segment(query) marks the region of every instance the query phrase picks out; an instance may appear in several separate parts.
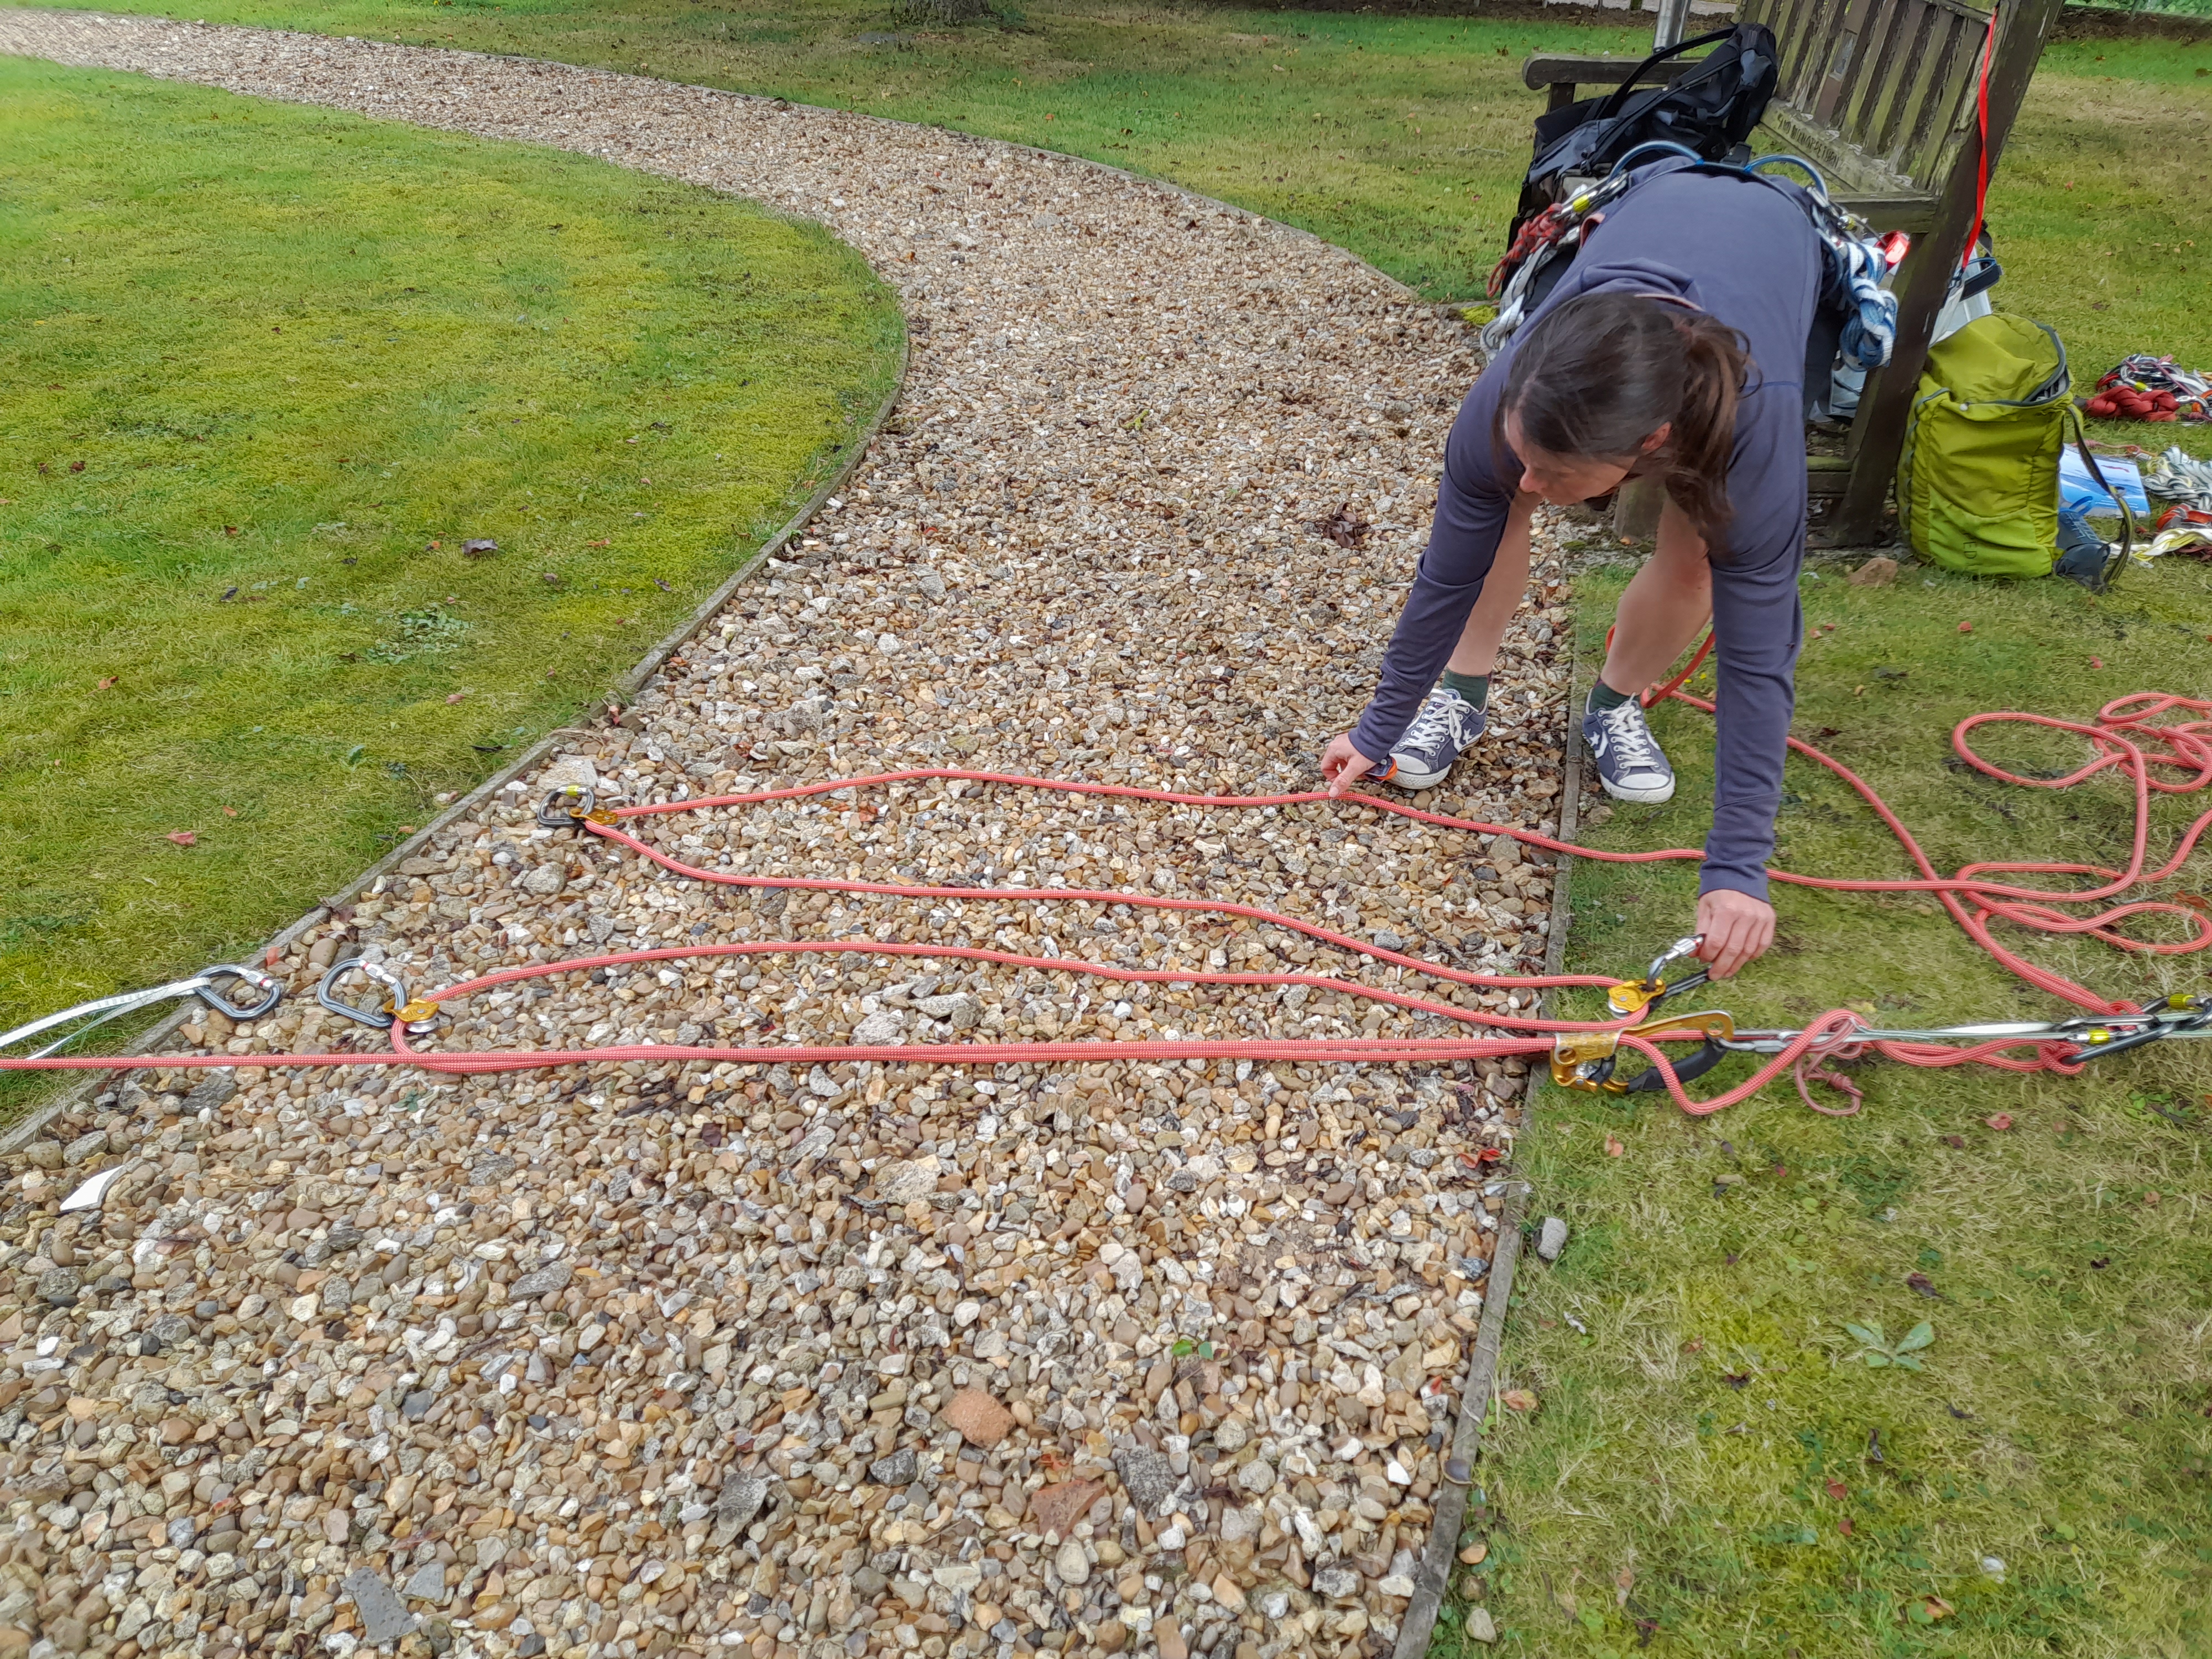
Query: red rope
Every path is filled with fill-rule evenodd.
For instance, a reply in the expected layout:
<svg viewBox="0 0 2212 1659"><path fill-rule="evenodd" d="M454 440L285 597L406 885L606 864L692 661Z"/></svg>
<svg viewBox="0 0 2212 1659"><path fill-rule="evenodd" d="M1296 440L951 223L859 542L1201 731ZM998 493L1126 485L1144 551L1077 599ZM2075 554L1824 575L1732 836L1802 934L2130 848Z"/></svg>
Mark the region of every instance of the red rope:
<svg viewBox="0 0 2212 1659"><path fill-rule="evenodd" d="M1629 1020L1578 1022L1466 1007L1321 975L1146 969L963 945L861 939L686 945L527 965L478 976L431 995L432 1002L459 1001L503 984L600 967L701 957L841 953L967 959L1125 982L1261 987L1305 986L1501 1032L1491 1037L1091 1041L939 1044L708 1047L642 1044L596 1049L435 1054L415 1050L395 1024L390 1052L0 1058L0 1070L412 1065L436 1073L476 1075L575 1064L634 1061L807 1065L866 1060L908 1064L1084 1063L1122 1060L1233 1060L1370 1063L1427 1062L1546 1054L1553 1034L1621 1030L1620 1046L1646 1055L1683 1111L1705 1116L1745 1099L1786 1071L1815 1110L1856 1112L1860 1091L1826 1065L1872 1049L1896 1063L1942 1068L1974 1063L2020 1073L2076 1073L2081 1066L2071 1045L2039 1038L2001 1040L1965 1047L1864 1040L1865 1023L1848 1010L1823 1015L1738 1085L1707 1100L1690 1099L1656 1041L1623 1030ZM2144 692L2106 705L2091 725L2019 713L1982 714L1961 721L1953 734L1955 751L1984 775L2025 787L2064 789L2112 768L2128 774L2136 805L2130 858L2124 869L2067 862L1982 861L1942 878L1912 835L1869 785L1832 757L1793 738L1790 747L1838 775L1875 811L1920 872L1917 878L1836 878L1772 871L1773 880L1827 890L1932 894L1999 963L2036 987L2099 1013L2136 1012L2023 959L1991 937L1992 922L2056 934L2091 934L2122 949L2176 955L2212 946L2212 915L2185 902L2135 899L2076 916L2062 908L2105 903L2139 884L2172 877L2212 826L2212 811L2194 821L2166 862L2146 872L2150 794L2196 793L2212 783L2212 719L2155 723L2174 711L2212 715L2212 701ZM687 866L611 823L586 822L583 828L679 875L718 884L988 902L1078 902L1237 916L1294 933L1443 981L1498 991L1611 985L1602 975L1487 975L1426 960L1260 907L1215 900L1082 889L976 889L740 873ZM1261 796L1217 796L952 769L919 769L769 790L614 809L618 819L742 806L906 782L939 781L1032 788L1224 810L1309 804L1330 799L1324 790ZM1968 744L1980 726L2005 721L2077 733L2092 745L2092 758L2060 779L2025 778L1985 762ZM1694 848L1619 852L1580 847L1524 829L1428 811L1400 801L1352 793L1352 802L1419 822L1619 864L1699 859ZM2180 940L2142 941L2118 932L2121 921L2152 914L2185 919L2191 931ZM1991 874L2094 877L2099 884L2067 891L1989 880ZM1651 700L1670 696L1711 714L1715 706L1680 690L1711 648L1711 640ZM1842 1109L1820 1106L1809 1091L1814 1082L1837 1086L1853 1103Z"/></svg>

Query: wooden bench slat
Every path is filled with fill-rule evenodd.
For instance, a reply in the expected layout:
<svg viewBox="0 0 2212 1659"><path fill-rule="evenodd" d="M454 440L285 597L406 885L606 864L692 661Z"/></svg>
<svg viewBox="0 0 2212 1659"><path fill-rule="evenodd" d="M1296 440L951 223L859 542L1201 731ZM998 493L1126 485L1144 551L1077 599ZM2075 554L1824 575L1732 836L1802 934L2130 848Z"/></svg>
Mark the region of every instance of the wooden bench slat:
<svg viewBox="0 0 2212 1659"><path fill-rule="evenodd" d="M1885 27L1893 0L1857 0L1846 29L1837 48L1838 60L1822 92L1822 119L1835 127L1844 142L1856 143L1863 129L1855 115L1865 89L1875 84L1874 72L1886 43Z"/></svg>
<svg viewBox="0 0 2212 1659"><path fill-rule="evenodd" d="M1944 164L1955 155L1960 138L1956 124L1972 87L1985 27L1973 27L1966 19L1947 10L1939 19L1937 28L1941 64L1930 76L1915 112L1913 130L1898 155L1898 167L1917 177L1939 177L1948 172Z"/></svg>
<svg viewBox="0 0 2212 1659"><path fill-rule="evenodd" d="M1948 27L1948 15L1922 0L1907 0L1899 21L1902 46L1890 79L1857 126L1858 147L1888 174L1923 179L1906 167L1911 137L1928 101L1938 89L1944 64L1940 46L1942 33Z"/></svg>
<svg viewBox="0 0 2212 1659"><path fill-rule="evenodd" d="M1894 99L1895 89L1910 59L1907 54L1923 7L1923 0L1886 0L1873 30L1878 37L1866 52L1865 69L1838 123L1840 134L1862 149L1879 155L1885 151L1881 135L1885 112Z"/></svg>
<svg viewBox="0 0 2212 1659"><path fill-rule="evenodd" d="M1934 227L1938 198L1929 194L1899 195L1870 195L1832 191L1832 198L1838 206L1858 214L1879 232L1900 230L1917 238Z"/></svg>
<svg viewBox="0 0 2212 1659"><path fill-rule="evenodd" d="M1525 60L1522 71L1524 84L1532 90L1541 90L1556 84L1613 86L1622 84L1644 58L1613 56L1577 56L1560 54L1535 54ZM1702 57L1674 60L1655 66L1642 84L1669 83L1702 64Z"/></svg>
<svg viewBox="0 0 2212 1659"><path fill-rule="evenodd" d="M1911 128L1915 94L1938 65L1938 54L1932 49L1941 14L1925 0L1907 0L1899 33L1901 48L1892 82L1880 92L1865 125L1863 149L1893 164Z"/></svg>
<svg viewBox="0 0 2212 1659"><path fill-rule="evenodd" d="M1837 125L1838 110L1845 101L1854 71L1859 67L1861 54L1859 49L1871 0L1850 0L1832 10L1833 26L1826 50L1817 70L1819 79L1800 106L1807 109L1813 118L1825 127Z"/></svg>

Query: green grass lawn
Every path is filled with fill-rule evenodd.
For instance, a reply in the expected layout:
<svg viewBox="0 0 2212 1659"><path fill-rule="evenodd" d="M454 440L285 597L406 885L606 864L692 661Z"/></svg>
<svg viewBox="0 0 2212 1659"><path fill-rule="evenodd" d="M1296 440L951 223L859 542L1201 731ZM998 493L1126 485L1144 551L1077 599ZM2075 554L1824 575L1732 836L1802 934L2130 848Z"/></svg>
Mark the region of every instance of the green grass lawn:
<svg viewBox="0 0 2212 1659"><path fill-rule="evenodd" d="M1544 1089L1519 1160L1536 1216L1560 1214L1574 1233L1555 1267L1525 1256L1503 1368L1541 1401L1533 1417L1509 1413L1481 1463L1484 1599L1507 1637L1496 1651L1535 1655L2176 1656L2212 1652L2212 1248L2206 1232L2212 1041L2131 1054L2073 1079L1913 1071L1875 1060L1856 1070L1867 1104L1849 1120L1808 1112L1786 1082L1714 1118L1692 1121L1671 1105ZM2212 569L2175 562L2096 600L2068 583L1984 584L1911 567L1892 589L1849 587L1832 565L1805 583L1808 645L1795 729L1868 778L1919 836L1941 869L1989 856L2124 863L2132 796L2111 776L2062 794L2003 786L1953 763L1948 731L1965 714L2008 707L2081 718L2127 690L2212 687ZM1750 1025L1792 1025L1844 1004L1888 1024L2057 1017L2066 1010L1996 969L1929 900L1820 894L1778 885L1778 947L1734 984L1691 994L1680 1007L1725 1006ZM1570 969L1627 975L1690 924L1693 867L1583 864L1573 873ZM1902 854L1838 781L1792 759L1777 863L1814 874L1911 875ZM1711 732L1705 715L1672 704L1655 723L1681 775L1674 804L1620 808L1583 838L1616 849L1699 844L1710 817ZM2116 997L2208 988L2206 957L2154 957L2033 939L2025 954ZM1844 1322L1881 1325L1893 1340L1924 1319L1936 1333L1920 1375L1852 1364ZM1981 750L2016 772L2076 764L2078 740L1996 732ZM1626 570L1584 579L1578 636L1600 641ZM2157 803L2154 859L2209 801L2203 795ZM1483 1653L1448 1615L1437 1651ZM1692 1091L1710 1095L1751 1066L1735 1060Z"/></svg>
<svg viewBox="0 0 2212 1659"><path fill-rule="evenodd" d="M1541 100L1520 85L1520 63L1533 50L1631 52L1649 48L1650 25L1640 14L1597 27L1583 12L1553 22L1422 17L1059 0L1021 6L1019 27L921 30L899 23L886 0L787 0L774 6L651 0L196 0L188 9L126 0L114 9L526 55L778 95L1035 143L1163 177L1317 233L1438 300L1477 295L1498 253L1528 155L1528 125ZM2212 367L2212 315L2198 301L2212 270L2212 163L2202 139L2212 122L2212 40L2063 43L2046 53L1993 190L1990 218L2006 268L2002 301L2060 330L2083 386L2130 352L2151 349ZM2212 452L2212 430L2106 424L2100 435Z"/></svg>
<svg viewBox="0 0 2212 1659"><path fill-rule="evenodd" d="M2212 1113L2211 1044L2143 1054L2070 1083L1869 1069L1862 1116L1817 1118L1782 1090L1703 1124L1658 1107L1547 1092L1521 1167L1577 1235L1556 1269L1530 1268L1506 1360L1542 1408L1507 1420L1481 1467L1484 1595L1520 1654L2073 1655L2137 1659L2212 1651L2212 1407L2202 1149ZM1534 107L1517 67L1533 48L1633 51L1647 27L1130 6L1030 6L1020 28L914 33L872 3L748 9L664 1L206 1L179 15L545 57L857 108L1049 146L1170 179L1318 232L1438 299L1476 292L1501 240ZM2174 561L2098 601L2064 584L1982 585L1913 569L1890 591L1808 581L1809 618L1838 626L1806 656L1799 726L1867 774L1950 866L1978 855L2112 857L2125 802L2109 778L2063 798L2002 788L1947 765L1948 727L1968 711L2009 705L2081 715L2125 690L2212 686L2212 572ZM2072 43L2049 52L2000 173L1991 212L2008 270L2002 302L2060 328L2083 382L2129 351L2154 349L2212 364L2207 284L2212 45ZM1749 1022L1796 1023L1841 1002L1905 1019L2051 1012L1985 962L1931 905L1783 891L1781 946L1722 1000ZM1580 866L1576 872L1573 965L1626 973L1687 924L1693 873ZM1906 871L1886 836L1838 785L1793 766L1782 861L1813 872ZM1615 846L1696 843L1710 790L1702 719L1676 708L1660 717L1683 776L1679 805L1620 813L1595 834ZM2203 959L2125 959L2100 947L2034 945L2033 953L2118 995L2204 982ZM1848 1364L1843 1322L1879 1321L1893 1337L1923 1318L1936 1329L1921 1375ZM360 764L331 776L409 811L426 781L393 780L363 718ZM478 533L441 508L384 541L393 558L427 535ZM1587 638L1599 637L1625 571L1583 583ZM2212 451L2212 432L2124 426L2108 434ZM2049 767L2064 744L2006 736L1994 752ZM407 705L447 719L443 657ZM131 791L58 778L105 810L131 811ZM228 507L179 542L215 559ZM343 868L374 849L374 812L344 835ZM363 522L360 492L308 516ZM179 881L209 844L141 876ZM296 114L310 131L388 133ZM271 551L270 580L311 572ZM1449 1614L1437 1650L1462 1649Z"/></svg>
<svg viewBox="0 0 2212 1659"><path fill-rule="evenodd" d="M586 161L131 77L0 60L0 1023L198 968L264 938L544 731L579 714L784 519L889 390L902 337L894 301L854 255L819 231L738 202Z"/></svg>

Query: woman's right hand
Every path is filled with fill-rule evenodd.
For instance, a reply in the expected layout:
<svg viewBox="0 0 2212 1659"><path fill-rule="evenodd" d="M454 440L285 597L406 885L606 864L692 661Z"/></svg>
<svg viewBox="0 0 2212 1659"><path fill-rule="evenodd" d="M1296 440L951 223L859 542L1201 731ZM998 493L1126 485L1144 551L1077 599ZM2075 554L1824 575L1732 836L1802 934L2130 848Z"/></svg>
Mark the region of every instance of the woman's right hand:
<svg viewBox="0 0 2212 1659"><path fill-rule="evenodd" d="M1335 738L1326 748L1321 762L1321 770L1333 798L1340 797L1358 779L1373 770L1375 763L1357 750L1348 733Z"/></svg>

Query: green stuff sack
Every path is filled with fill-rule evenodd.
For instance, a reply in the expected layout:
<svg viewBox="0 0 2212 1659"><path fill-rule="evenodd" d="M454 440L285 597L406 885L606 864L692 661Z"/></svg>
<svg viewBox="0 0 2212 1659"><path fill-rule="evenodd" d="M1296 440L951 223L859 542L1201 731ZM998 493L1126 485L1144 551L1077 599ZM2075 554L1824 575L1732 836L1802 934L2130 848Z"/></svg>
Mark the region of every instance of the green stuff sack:
<svg viewBox="0 0 2212 1659"><path fill-rule="evenodd" d="M1950 569L1988 577L2041 577L2051 573L2057 550L2059 455L2075 414L2068 398L2069 380L2063 344L2051 328L2025 319L1995 313L1975 320L1932 347L1911 409L1896 484L1900 526L1915 552Z"/></svg>

